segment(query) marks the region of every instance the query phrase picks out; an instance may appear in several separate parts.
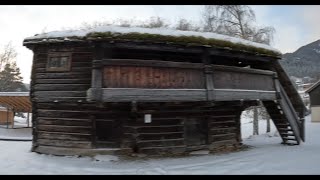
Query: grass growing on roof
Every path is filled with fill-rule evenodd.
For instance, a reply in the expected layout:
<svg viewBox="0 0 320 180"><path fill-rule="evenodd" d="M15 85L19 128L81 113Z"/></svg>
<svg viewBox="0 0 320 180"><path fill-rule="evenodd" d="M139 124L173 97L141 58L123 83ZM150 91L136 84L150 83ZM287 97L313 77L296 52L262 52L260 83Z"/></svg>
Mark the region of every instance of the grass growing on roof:
<svg viewBox="0 0 320 180"><path fill-rule="evenodd" d="M235 50L245 51L268 55L273 56L278 56L282 55L278 53L270 50L253 46L241 44L242 43L235 43L223 40L221 40L210 38L206 38L199 36L178 36L164 35L144 33L139 33L135 32L129 33L123 33L103 32L91 32L93 33L89 33L85 36L88 38L111 38L115 40L149 40L159 42L170 42L180 44L186 44L190 43L202 45L205 45L221 47L227 47L231 48Z"/></svg>

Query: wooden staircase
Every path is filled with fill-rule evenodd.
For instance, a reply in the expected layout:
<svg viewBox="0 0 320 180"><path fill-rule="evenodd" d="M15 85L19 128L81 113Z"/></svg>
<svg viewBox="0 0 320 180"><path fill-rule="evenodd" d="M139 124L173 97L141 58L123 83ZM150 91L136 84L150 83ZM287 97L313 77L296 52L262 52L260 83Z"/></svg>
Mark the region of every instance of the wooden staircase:
<svg viewBox="0 0 320 180"><path fill-rule="evenodd" d="M283 141L283 144L292 145L299 145L301 140L299 131L292 127L298 125L295 122L293 126L291 126L279 102L269 101L264 101L263 103L275 125Z"/></svg>
<svg viewBox="0 0 320 180"><path fill-rule="evenodd" d="M299 145L301 141L304 141L304 123L303 119L298 116L296 111L291 102L284 89L278 80L277 79L276 84L279 93L278 94L278 100L274 101L263 101L263 103L275 125L283 141L283 144L290 145Z"/></svg>

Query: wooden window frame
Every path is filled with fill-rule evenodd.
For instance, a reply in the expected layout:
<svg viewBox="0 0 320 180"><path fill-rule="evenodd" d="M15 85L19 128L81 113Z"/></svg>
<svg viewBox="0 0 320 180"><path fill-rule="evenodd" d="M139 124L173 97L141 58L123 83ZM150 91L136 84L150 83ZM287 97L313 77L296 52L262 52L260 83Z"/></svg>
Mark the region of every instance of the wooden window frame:
<svg viewBox="0 0 320 180"><path fill-rule="evenodd" d="M60 72L65 71L69 71L71 70L72 54L73 53L60 52L57 52L53 53L49 53L48 56L46 67L46 71ZM51 58L60 58L63 57L67 57L69 62L67 66L63 67L51 67L50 69L49 64Z"/></svg>

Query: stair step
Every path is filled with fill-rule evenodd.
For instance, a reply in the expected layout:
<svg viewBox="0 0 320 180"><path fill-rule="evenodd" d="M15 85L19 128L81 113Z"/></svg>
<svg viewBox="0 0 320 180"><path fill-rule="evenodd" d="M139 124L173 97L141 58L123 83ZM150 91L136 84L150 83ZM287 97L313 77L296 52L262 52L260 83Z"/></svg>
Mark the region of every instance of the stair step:
<svg viewBox="0 0 320 180"><path fill-rule="evenodd" d="M294 136L294 134L293 133L281 132L280 133L281 135Z"/></svg>
<svg viewBox="0 0 320 180"><path fill-rule="evenodd" d="M289 146L298 145L300 144L296 142L282 142L282 144L291 145Z"/></svg>
<svg viewBox="0 0 320 180"><path fill-rule="evenodd" d="M271 120L278 122L284 121L282 122L286 123L287 122L286 119L282 118L278 119L279 118L276 118Z"/></svg>
<svg viewBox="0 0 320 180"><path fill-rule="evenodd" d="M292 129L282 128L278 128L279 131L294 131Z"/></svg>
<svg viewBox="0 0 320 180"><path fill-rule="evenodd" d="M283 137L284 140L289 141L287 140L292 140L296 141L298 140L294 137L295 138L291 137Z"/></svg>
<svg viewBox="0 0 320 180"><path fill-rule="evenodd" d="M290 124L282 124L274 123L278 126L290 126Z"/></svg>

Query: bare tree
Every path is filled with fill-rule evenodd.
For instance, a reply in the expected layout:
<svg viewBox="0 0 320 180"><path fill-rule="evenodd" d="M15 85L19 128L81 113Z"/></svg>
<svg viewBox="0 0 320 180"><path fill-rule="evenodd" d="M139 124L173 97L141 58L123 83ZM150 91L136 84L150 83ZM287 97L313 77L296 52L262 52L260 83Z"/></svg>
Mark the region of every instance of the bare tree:
<svg viewBox="0 0 320 180"><path fill-rule="evenodd" d="M89 22L84 22L80 25L79 29L85 30L90 29L96 28L102 26L111 25L114 23L107 21L93 21L95 22L87 23Z"/></svg>
<svg viewBox="0 0 320 180"><path fill-rule="evenodd" d="M221 7L217 5L206 5L203 10L202 15L203 31L205 32L209 32L222 33L222 28L220 18L221 11Z"/></svg>
<svg viewBox="0 0 320 180"><path fill-rule="evenodd" d="M12 42L10 42L3 46L5 47L2 48L2 52L0 49L0 71L4 69L5 65L9 63L12 63L15 58L16 58L17 54L16 50L14 48L11 43Z"/></svg>
<svg viewBox="0 0 320 180"><path fill-rule="evenodd" d="M141 25L137 25L140 27L151 28L159 28L164 27L162 28L167 28L169 27L169 23L168 25L163 18L156 16L158 17L152 16L154 17L150 17L149 21L148 21L145 23Z"/></svg>
<svg viewBox="0 0 320 180"><path fill-rule="evenodd" d="M185 31L199 31L200 29L201 28L197 26L192 24L191 22L185 19L181 18L182 19L179 19L176 26L175 25L175 29Z"/></svg>
<svg viewBox="0 0 320 180"><path fill-rule="evenodd" d="M275 29L273 27L267 26L269 27L256 28L252 28L252 34L253 32L251 39L248 39L253 41L256 42L270 45L273 40L273 36L275 32Z"/></svg>
<svg viewBox="0 0 320 180"><path fill-rule="evenodd" d="M272 27L258 27L254 24L256 20L255 14L253 10L247 5L209 5L204 7L204 11L203 18L205 22L203 29L204 31L215 32L252 41L266 44L270 44L273 38L274 31L276 30Z"/></svg>
<svg viewBox="0 0 320 180"><path fill-rule="evenodd" d="M90 23L86 22L84 22L77 28L76 29L86 30L96 28L102 26L106 26L113 25L123 27L137 27L154 28L158 28L162 27L167 28L169 27L169 24L166 23L165 20L160 17L150 17L150 19L144 22L138 21L134 19L118 19L111 21L105 20L107 21L95 21Z"/></svg>

